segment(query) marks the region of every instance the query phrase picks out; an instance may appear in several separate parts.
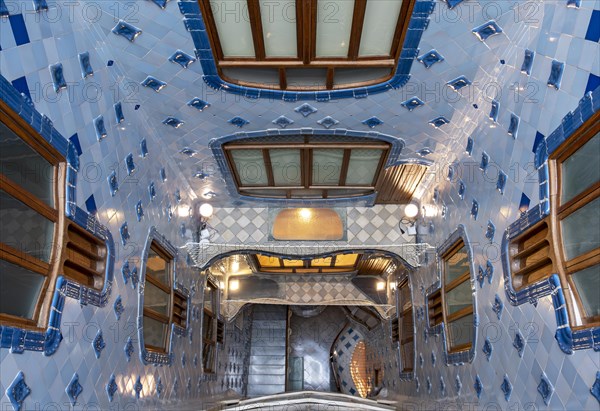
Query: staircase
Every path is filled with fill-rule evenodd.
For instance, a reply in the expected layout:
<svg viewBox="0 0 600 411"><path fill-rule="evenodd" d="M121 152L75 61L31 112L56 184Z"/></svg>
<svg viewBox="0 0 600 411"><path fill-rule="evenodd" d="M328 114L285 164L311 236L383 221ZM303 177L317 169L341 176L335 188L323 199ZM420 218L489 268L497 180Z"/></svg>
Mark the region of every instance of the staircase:
<svg viewBox="0 0 600 411"><path fill-rule="evenodd" d="M250 360L247 396L252 397L281 393L285 391L286 369L286 345L287 323L287 306L263 305L254 305L252 329Z"/></svg>

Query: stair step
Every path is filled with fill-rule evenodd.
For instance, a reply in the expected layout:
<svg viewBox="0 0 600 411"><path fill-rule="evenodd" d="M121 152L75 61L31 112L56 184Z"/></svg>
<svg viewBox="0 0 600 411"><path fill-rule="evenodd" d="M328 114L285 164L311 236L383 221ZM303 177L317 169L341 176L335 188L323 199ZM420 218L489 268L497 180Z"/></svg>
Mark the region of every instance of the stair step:
<svg viewBox="0 0 600 411"><path fill-rule="evenodd" d="M263 356L257 355L259 356L250 356L250 365L278 365L285 364L285 355L281 355Z"/></svg>
<svg viewBox="0 0 600 411"><path fill-rule="evenodd" d="M278 365L267 365L259 364L253 365L251 364L249 368L249 375L272 375L279 376L285 374L285 360L282 364Z"/></svg>
<svg viewBox="0 0 600 411"><path fill-rule="evenodd" d="M261 356L265 357L276 356L286 356L286 350L285 346L268 347L260 346L251 346L251 353L250 351L251 356Z"/></svg>
<svg viewBox="0 0 600 411"><path fill-rule="evenodd" d="M275 339L283 339L285 342L286 334L286 329L253 329L251 334L252 340L259 339L264 339L268 338Z"/></svg>

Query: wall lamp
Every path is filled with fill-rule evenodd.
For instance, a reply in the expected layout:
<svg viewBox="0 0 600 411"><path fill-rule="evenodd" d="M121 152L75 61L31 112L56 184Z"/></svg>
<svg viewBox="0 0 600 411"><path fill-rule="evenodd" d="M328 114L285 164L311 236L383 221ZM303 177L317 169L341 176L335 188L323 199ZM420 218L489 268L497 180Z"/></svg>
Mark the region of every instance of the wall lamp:
<svg viewBox="0 0 600 411"><path fill-rule="evenodd" d="M210 236L210 232L208 229L208 221L213 214L214 211L213 206L207 203L203 203L199 208L200 217L199 234L199 243L204 244L209 243Z"/></svg>
<svg viewBox="0 0 600 411"><path fill-rule="evenodd" d="M402 234L407 233L410 235L416 235L417 233L416 227L415 225L417 217L419 213L419 209L417 205L413 203L408 203L410 204L405 205L404 210L403 209L404 215L400 221L399 227L402 233Z"/></svg>

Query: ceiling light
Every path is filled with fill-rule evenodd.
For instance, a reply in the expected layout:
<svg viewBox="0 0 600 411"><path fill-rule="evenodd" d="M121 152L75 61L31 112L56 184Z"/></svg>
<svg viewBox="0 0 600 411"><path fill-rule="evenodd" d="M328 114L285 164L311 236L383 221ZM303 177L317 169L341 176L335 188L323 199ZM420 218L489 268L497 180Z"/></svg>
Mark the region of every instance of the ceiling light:
<svg viewBox="0 0 600 411"><path fill-rule="evenodd" d="M235 291L239 289L239 284L240 286L239 280L230 280L229 283L229 290L231 291Z"/></svg>
<svg viewBox="0 0 600 411"><path fill-rule="evenodd" d="M301 217L306 220L308 220L311 218L312 214L311 210L308 208L301 208L299 212Z"/></svg>
<svg viewBox="0 0 600 411"><path fill-rule="evenodd" d="M411 204L406 205L404 209L404 213L407 218L413 218L417 216L419 210L417 206L416 205L411 203Z"/></svg>
<svg viewBox="0 0 600 411"><path fill-rule="evenodd" d="M389 284L390 291L391 289L392 291L395 290L396 286L396 282L392 281Z"/></svg>
<svg viewBox="0 0 600 411"><path fill-rule="evenodd" d="M233 261L231 265L231 270L233 273L237 273L239 271L240 265L238 261Z"/></svg>
<svg viewBox="0 0 600 411"><path fill-rule="evenodd" d="M386 284L385 282L381 281L377 283L376 287L377 291L381 291L385 290Z"/></svg>
<svg viewBox="0 0 600 411"><path fill-rule="evenodd" d="M179 217L189 217L190 215L190 210L189 206L185 205L180 205L178 208L178 213Z"/></svg>
<svg viewBox="0 0 600 411"><path fill-rule="evenodd" d="M201 205L199 211L200 211L200 215L205 218L210 218L213 214L213 208L210 204L206 203L205 203Z"/></svg>

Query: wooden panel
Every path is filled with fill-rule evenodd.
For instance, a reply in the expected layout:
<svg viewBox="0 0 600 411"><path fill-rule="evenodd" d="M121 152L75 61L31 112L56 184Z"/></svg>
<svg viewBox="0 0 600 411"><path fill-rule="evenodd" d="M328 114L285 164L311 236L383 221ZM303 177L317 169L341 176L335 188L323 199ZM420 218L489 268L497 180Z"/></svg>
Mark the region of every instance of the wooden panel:
<svg viewBox="0 0 600 411"><path fill-rule="evenodd" d="M524 233L512 240L509 246L509 252L512 276L515 289L519 290L528 285L541 280L556 272L555 258L553 250L550 246L552 239L547 220L543 220L529 229Z"/></svg>
<svg viewBox="0 0 600 411"><path fill-rule="evenodd" d="M443 321L442 300L441 295L441 289L429 296L428 305L428 309L429 325L432 326L439 324Z"/></svg>
<svg viewBox="0 0 600 411"><path fill-rule="evenodd" d="M79 283L97 290L101 290L104 284L104 276L106 265L107 250L105 245L93 235L73 222L67 220L64 241L65 248L63 253L62 272L65 276Z"/></svg>
<svg viewBox="0 0 600 411"><path fill-rule="evenodd" d="M402 164L404 165L393 166L383 170L377 183L376 189L377 193L376 204L404 204L410 202L416 189L422 180L428 168L417 164Z"/></svg>
<svg viewBox="0 0 600 411"><path fill-rule="evenodd" d="M390 264L392 260L391 258L381 257L374 258L362 258L358 264L357 270L359 275L382 275Z"/></svg>

